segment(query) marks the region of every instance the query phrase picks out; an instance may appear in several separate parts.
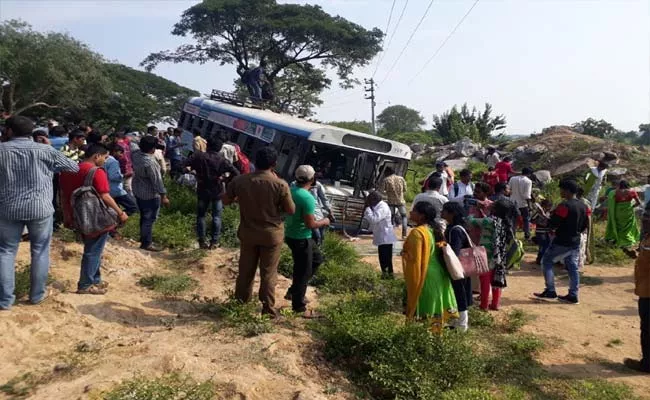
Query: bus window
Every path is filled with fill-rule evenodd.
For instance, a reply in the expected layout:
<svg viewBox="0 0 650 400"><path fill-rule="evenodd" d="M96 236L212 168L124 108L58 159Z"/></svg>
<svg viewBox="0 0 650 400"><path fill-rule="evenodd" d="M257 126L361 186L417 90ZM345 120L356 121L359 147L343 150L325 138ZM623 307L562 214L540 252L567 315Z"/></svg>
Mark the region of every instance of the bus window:
<svg viewBox="0 0 650 400"><path fill-rule="evenodd" d="M181 111L181 115L178 121L177 126L182 127L183 127L187 114L187 113L183 111L182 113Z"/></svg>
<svg viewBox="0 0 650 400"><path fill-rule="evenodd" d="M209 121L205 130L204 131L202 136L206 137L211 135L215 124L213 122Z"/></svg>
<svg viewBox="0 0 650 400"><path fill-rule="evenodd" d="M204 119L199 117L197 122L196 125L196 129L202 130L201 129L203 126L205 121Z"/></svg>
<svg viewBox="0 0 650 400"><path fill-rule="evenodd" d="M194 121L196 118L195 116L191 115L188 114L188 118L186 118L186 122L184 126L182 128L186 130L191 130L193 126L194 122Z"/></svg>
<svg viewBox="0 0 650 400"><path fill-rule="evenodd" d="M296 163L299 156L299 152L298 150L300 142L299 139L294 136L284 135L285 137L281 148L278 149L277 171L282 175L288 174L293 170L292 166Z"/></svg>

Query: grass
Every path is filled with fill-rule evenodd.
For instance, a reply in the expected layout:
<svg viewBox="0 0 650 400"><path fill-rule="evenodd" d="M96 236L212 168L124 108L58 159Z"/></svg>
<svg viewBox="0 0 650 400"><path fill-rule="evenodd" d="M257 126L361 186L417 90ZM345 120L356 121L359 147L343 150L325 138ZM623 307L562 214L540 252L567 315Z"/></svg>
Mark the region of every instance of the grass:
<svg viewBox="0 0 650 400"><path fill-rule="evenodd" d="M269 316L260 314L258 307L254 302L242 303L233 297L231 292L225 302L215 298L207 298L201 299L196 295L191 303L196 307L199 312L217 318L215 330L220 331L224 329L229 329L239 335L246 337L252 337L273 331L273 325ZM290 318L290 314L285 314L285 317Z"/></svg>
<svg viewBox="0 0 650 400"><path fill-rule="evenodd" d="M16 266L15 277L15 291L14 291L16 299L15 300L16 304L22 297L29 295L31 284L30 276L31 272L30 265L18 263ZM49 284L53 281L53 277L49 274L48 275L47 283Z"/></svg>
<svg viewBox="0 0 650 400"><path fill-rule="evenodd" d="M138 283L142 286L166 296L176 296L188 291L195 289L198 285L199 282L189 276L181 273L182 274L162 275L151 275L141 278Z"/></svg>
<svg viewBox="0 0 650 400"><path fill-rule="evenodd" d="M620 339L616 338L609 341L606 346L609 347L613 347L618 346L623 344L623 341Z"/></svg>
<svg viewBox="0 0 650 400"><path fill-rule="evenodd" d="M187 375L182 375L177 373L173 373L156 378L150 378L142 376L137 376L130 380L123 382L109 391L102 393L96 399L109 400L174 400L178 399L205 400L211 400L215 398L217 394L216 387L211 381L197 382Z"/></svg>

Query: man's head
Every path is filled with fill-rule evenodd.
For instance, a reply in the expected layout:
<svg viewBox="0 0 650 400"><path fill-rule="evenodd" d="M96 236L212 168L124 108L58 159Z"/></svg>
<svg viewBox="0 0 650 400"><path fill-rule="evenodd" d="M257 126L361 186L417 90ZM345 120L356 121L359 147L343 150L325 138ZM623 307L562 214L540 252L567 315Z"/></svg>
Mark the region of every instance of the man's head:
<svg viewBox="0 0 650 400"><path fill-rule="evenodd" d="M198 128L194 128L192 131L193 136L195 137L199 137L201 136L201 132Z"/></svg>
<svg viewBox="0 0 650 400"><path fill-rule="evenodd" d="M553 206L553 202L551 200L547 199L543 199L540 204L542 208L546 211L550 211L551 210Z"/></svg>
<svg viewBox="0 0 650 400"><path fill-rule="evenodd" d="M511 162L512 160L513 159L509 156L505 156L507 157L504 157L503 161L506 162Z"/></svg>
<svg viewBox="0 0 650 400"><path fill-rule="evenodd" d="M91 131L86 138L86 142L90 145L91 144L101 144L106 142L107 137L101 133L97 131Z"/></svg>
<svg viewBox="0 0 650 400"><path fill-rule="evenodd" d="M86 135L90 133L93 129L92 124L83 121L79 123L78 129L84 133Z"/></svg>
<svg viewBox="0 0 650 400"><path fill-rule="evenodd" d="M182 135L183 130L184 129L176 127L178 128L174 128L173 133L174 136L179 137Z"/></svg>
<svg viewBox="0 0 650 400"><path fill-rule="evenodd" d="M471 180L472 176L472 174L470 170L468 169L462 169L460 173L460 180L465 184L469 184Z"/></svg>
<svg viewBox="0 0 650 400"><path fill-rule="evenodd" d="M207 150L213 152L220 152L223 146L223 142L218 134L211 134L207 139Z"/></svg>
<svg viewBox="0 0 650 400"><path fill-rule="evenodd" d="M391 167L390 166L386 167L384 171L384 175L387 177L395 174L395 170Z"/></svg>
<svg viewBox="0 0 650 400"><path fill-rule="evenodd" d="M29 119L25 117L19 116L11 117L5 121L5 126L6 130L5 135L10 138L17 137L27 137L31 136L34 128L34 123Z"/></svg>
<svg viewBox="0 0 650 400"><path fill-rule="evenodd" d="M507 183L503 182L500 182L495 185L494 190L495 194L500 195L507 195L507 191L508 187Z"/></svg>
<svg viewBox="0 0 650 400"><path fill-rule="evenodd" d="M488 167L488 172L493 172L494 171L494 167Z"/></svg>
<svg viewBox="0 0 650 400"><path fill-rule="evenodd" d="M630 189L630 186L628 181L626 180L621 180L619 184L619 189L625 190Z"/></svg>
<svg viewBox="0 0 650 400"><path fill-rule="evenodd" d="M315 172L314 168L310 165L301 165L296 169L295 174L296 181L298 185L303 187L307 186L311 186L314 180L315 176Z"/></svg>
<svg viewBox="0 0 650 400"><path fill-rule="evenodd" d="M443 171L445 167L445 163L443 162L437 162L435 165L435 167L436 171L441 172Z"/></svg>
<svg viewBox="0 0 650 400"><path fill-rule="evenodd" d="M54 127L58 126L58 124L56 120L50 119L47 124L48 130L52 130Z"/></svg>
<svg viewBox="0 0 650 400"><path fill-rule="evenodd" d="M156 149L162 149L162 146L158 143L158 139L154 136L145 136L141 138L139 144L140 150L144 153L150 154L154 153Z"/></svg>
<svg viewBox="0 0 650 400"><path fill-rule="evenodd" d="M119 159L123 156L124 152L123 148L119 145L116 143L109 147L110 153L114 158Z"/></svg>
<svg viewBox="0 0 650 400"><path fill-rule="evenodd" d="M487 155L491 155L492 154L496 152L494 151L496 151L494 147L488 147L487 150Z"/></svg>
<svg viewBox="0 0 650 400"><path fill-rule="evenodd" d="M373 192L369 193L366 199L367 204L371 206L371 207L375 207L381 200L382 202L382 195L377 191L371 191Z"/></svg>
<svg viewBox="0 0 650 400"><path fill-rule="evenodd" d="M69 133L69 144L76 148L80 148L85 145L85 134L82 130L76 129Z"/></svg>
<svg viewBox="0 0 650 400"><path fill-rule="evenodd" d="M50 129L49 134L54 137L62 137L66 135L66 130L63 126L57 125Z"/></svg>
<svg viewBox="0 0 650 400"><path fill-rule="evenodd" d="M562 198L569 199L574 198L578 191L579 186L575 180L569 179L564 179L559 183L560 193Z"/></svg>
<svg viewBox="0 0 650 400"><path fill-rule="evenodd" d="M42 143L47 143L46 141L48 137L48 133L43 129L39 129L39 130L33 132L33 139L35 142Z"/></svg>
<svg viewBox="0 0 650 400"><path fill-rule="evenodd" d="M158 130L156 126L149 126L147 129L147 134L152 136L156 136L158 132Z"/></svg>
<svg viewBox="0 0 650 400"><path fill-rule="evenodd" d="M105 163L106 159L108 158L109 152L108 148L102 144L97 143L93 143L87 147L84 153L84 161L92 163L98 167L102 167Z"/></svg>
<svg viewBox="0 0 650 400"><path fill-rule="evenodd" d="M534 172L532 168L528 167L524 167L522 170L522 175L525 176L529 177L532 176Z"/></svg>
<svg viewBox="0 0 650 400"><path fill-rule="evenodd" d="M474 191L474 197L477 199L482 201L486 199L490 193L490 187L487 183L483 182L478 182L475 184Z"/></svg>
<svg viewBox="0 0 650 400"><path fill-rule="evenodd" d="M599 161L597 168L600 172L601 171L605 170L609 168L609 164L607 162L603 161Z"/></svg>
<svg viewBox="0 0 650 400"><path fill-rule="evenodd" d="M271 146L267 146L257 151L255 159L255 166L256 170L271 170L276 166L277 162L278 154L275 148Z"/></svg>
<svg viewBox="0 0 650 400"><path fill-rule="evenodd" d="M430 190L439 191L442 186L443 182L443 180L438 176L436 176L432 175L428 180L428 185L427 185Z"/></svg>

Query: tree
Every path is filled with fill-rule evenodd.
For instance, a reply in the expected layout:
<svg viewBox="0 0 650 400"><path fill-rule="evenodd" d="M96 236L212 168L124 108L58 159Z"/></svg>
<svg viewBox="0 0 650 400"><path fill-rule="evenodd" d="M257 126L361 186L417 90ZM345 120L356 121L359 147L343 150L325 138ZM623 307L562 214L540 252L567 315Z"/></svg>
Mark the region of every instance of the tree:
<svg viewBox="0 0 650 400"><path fill-rule="evenodd" d="M368 134L372 134L372 126L370 122L364 121L358 121L348 121L328 122L327 124L335 126L346 129Z"/></svg>
<svg viewBox="0 0 650 400"><path fill-rule="evenodd" d="M381 49L382 32L376 28L368 30L339 16L331 16L316 5L279 4L274 0L205 0L183 12L180 22L175 24L171 34L178 36L192 36L196 43L182 45L175 49L150 54L142 63L149 72L161 62L177 62L205 63L213 60L221 65L234 64L241 78L244 71L263 60L267 63L266 76L272 85L283 70L298 64L315 84L314 95L331 83L325 78L324 69L330 67L335 69L343 87L350 87L355 81L351 75L355 67L367 65ZM307 71L307 64L312 65L311 70ZM313 65L319 63L319 67Z"/></svg>
<svg viewBox="0 0 650 400"><path fill-rule="evenodd" d="M642 135L637 139L637 143L641 145L650 145L650 124L643 124L639 125L639 131Z"/></svg>
<svg viewBox="0 0 650 400"><path fill-rule="evenodd" d="M479 113L475 106L470 110L466 103L460 109L455 105L449 110L440 115L433 115L434 129L434 133L440 136L444 143L452 143L467 137L477 142L485 143L490 141L493 137L493 133L501 130L506 127L506 121L505 116L501 115L492 117L492 106L486 102L484 111Z"/></svg>
<svg viewBox="0 0 650 400"><path fill-rule="evenodd" d="M405 132L411 132L420 131L425 122L423 118L418 111L407 107L403 105L396 105L385 108L377 117L377 121L380 125L382 129L387 135Z"/></svg>
<svg viewBox="0 0 650 400"><path fill-rule="evenodd" d="M581 122L578 122L572 125L572 129L583 134L596 137L605 139L612 138L620 132L610 123L604 120L597 120L593 118L589 118Z"/></svg>
<svg viewBox="0 0 650 400"><path fill-rule="evenodd" d="M29 25L21 21L12 20L0 23L0 82L2 86L2 111L7 114L20 114L37 107L44 108L61 109L83 105L93 98L109 94L108 83L102 72L102 58L68 35L59 33L50 33L44 34L33 31Z"/></svg>

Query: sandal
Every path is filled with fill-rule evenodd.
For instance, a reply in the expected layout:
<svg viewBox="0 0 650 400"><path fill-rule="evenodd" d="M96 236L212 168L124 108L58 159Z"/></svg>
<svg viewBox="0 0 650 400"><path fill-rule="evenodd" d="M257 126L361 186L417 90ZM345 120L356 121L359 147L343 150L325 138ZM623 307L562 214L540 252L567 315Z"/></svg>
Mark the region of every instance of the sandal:
<svg viewBox="0 0 650 400"><path fill-rule="evenodd" d="M92 285L87 288L83 289L78 289L77 294L86 294L99 295L103 295L107 293L107 289L105 288L100 287L97 285Z"/></svg>

